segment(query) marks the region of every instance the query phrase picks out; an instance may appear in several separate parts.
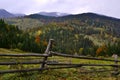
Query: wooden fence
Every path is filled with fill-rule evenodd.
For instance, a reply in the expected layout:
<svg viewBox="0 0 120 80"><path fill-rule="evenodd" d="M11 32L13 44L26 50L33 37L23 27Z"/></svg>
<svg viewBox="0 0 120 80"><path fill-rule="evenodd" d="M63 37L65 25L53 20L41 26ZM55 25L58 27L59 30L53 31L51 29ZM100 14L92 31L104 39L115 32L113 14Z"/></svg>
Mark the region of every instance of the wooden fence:
<svg viewBox="0 0 120 80"><path fill-rule="evenodd" d="M120 62L120 60L114 59L114 60L102 58L90 57L83 56L71 55L60 53L52 51L51 52L52 44L54 41L53 39L50 39L47 47L44 54L29 53L27 54L7 54L3 53L5 54L0 54L0 57L5 57L3 56L8 57L25 57L23 58L28 57L43 57L43 59L38 61L37 60L35 61L36 60L31 60L20 62L7 62L9 61L5 62L0 62L0 65L7 65L5 66L12 65L16 65L21 64L19 65L27 64L25 65L32 64L40 64L40 67L38 68L28 69L12 70L2 70L1 69L0 74L11 73L16 73L25 72L36 71L40 71L53 69L57 69L70 68L75 68L79 67L77 68L84 66L110 66L114 68L110 70L100 70L96 72L114 71L113 72L113 74L118 75L120 71L119 70L120 65L117 63ZM56 61L48 61L48 57L52 57L53 56L59 56L72 58L83 59L94 60L109 61L116 63L114 64L80 64L64 63L60 63ZM47 65L54 66L52 67L47 67ZM90 71L88 72L93 72L91 71ZM86 73L88 73L87 71Z"/></svg>

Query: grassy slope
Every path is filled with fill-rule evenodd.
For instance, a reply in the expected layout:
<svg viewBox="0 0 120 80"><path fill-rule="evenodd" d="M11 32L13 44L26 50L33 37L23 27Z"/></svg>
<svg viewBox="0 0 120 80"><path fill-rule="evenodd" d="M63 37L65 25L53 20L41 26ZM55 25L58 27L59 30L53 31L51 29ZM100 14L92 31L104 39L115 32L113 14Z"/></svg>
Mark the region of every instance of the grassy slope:
<svg viewBox="0 0 120 80"><path fill-rule="evenodd" d="M10 49L0 48L0 54L3 53L11 53L9 54L14 53L24 53L24 52L18 49Z"/></svg>

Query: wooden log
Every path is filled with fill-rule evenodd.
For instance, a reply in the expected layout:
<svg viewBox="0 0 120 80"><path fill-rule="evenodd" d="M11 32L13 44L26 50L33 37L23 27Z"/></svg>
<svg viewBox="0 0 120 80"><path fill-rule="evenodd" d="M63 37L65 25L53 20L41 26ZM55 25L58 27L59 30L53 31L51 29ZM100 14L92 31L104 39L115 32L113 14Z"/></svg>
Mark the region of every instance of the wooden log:
<svg viewBox="0 0 120 80"><path fill-rule="evenodd" d="M106 61L110 61L114 62L116 60L102 58L91 57L81 56L70 55L61 53L51 51L50 53L53 55L59 56L66 57L74 58L83 59L96 60ZM120 62L120 60L117 60L117 62Z"/></svg>
<svg viewBox="0 0 120 80"><path fill-rule="evenodd" d="M106 66L117 67L115 66L120 67L120 65L110 64L75 64L63 63L47 63L47 65L53 65L58 66L62 65L63 66L69 66L74 65L78 66L76 65L81 66Z"/></svg>
<svg viewBox="0 0 120 80"><path fill-rule="evenodd" d="M33 54L29 53L27 54L0 54L0 56L13 57L46 57L47 56L48 57L50 55L46 54L37 54L31 53Z"/></svg>

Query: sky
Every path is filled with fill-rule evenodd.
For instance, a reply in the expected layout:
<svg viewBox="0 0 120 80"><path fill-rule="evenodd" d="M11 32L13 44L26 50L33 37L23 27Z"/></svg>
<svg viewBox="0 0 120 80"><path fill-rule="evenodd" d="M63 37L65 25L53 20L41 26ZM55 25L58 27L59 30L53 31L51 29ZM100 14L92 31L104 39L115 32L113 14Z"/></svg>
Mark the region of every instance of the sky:
<svg viewBox="0 0 120 80"><path fill-rule="evenodd" d="M0 9L4 9L12 13L18 13L31 14L41 12L55 12L70 13L75 14L84 13L91 12L100 14L109 16L113 17L120 18L120 0L0 0Z"/></svg>

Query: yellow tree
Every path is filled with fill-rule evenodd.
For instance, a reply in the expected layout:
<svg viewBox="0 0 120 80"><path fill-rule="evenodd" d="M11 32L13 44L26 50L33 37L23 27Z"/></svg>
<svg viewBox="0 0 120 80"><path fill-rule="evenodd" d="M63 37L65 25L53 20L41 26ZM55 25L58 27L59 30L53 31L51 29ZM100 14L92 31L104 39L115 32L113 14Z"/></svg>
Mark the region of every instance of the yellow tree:
<svg viewBox="0 0 120 80"><path fill-rule="evenodd" d="M38 45L40 42L40 35L43 33L41 32L43 31L39 30L36 32L35 41Z"/></svg>

